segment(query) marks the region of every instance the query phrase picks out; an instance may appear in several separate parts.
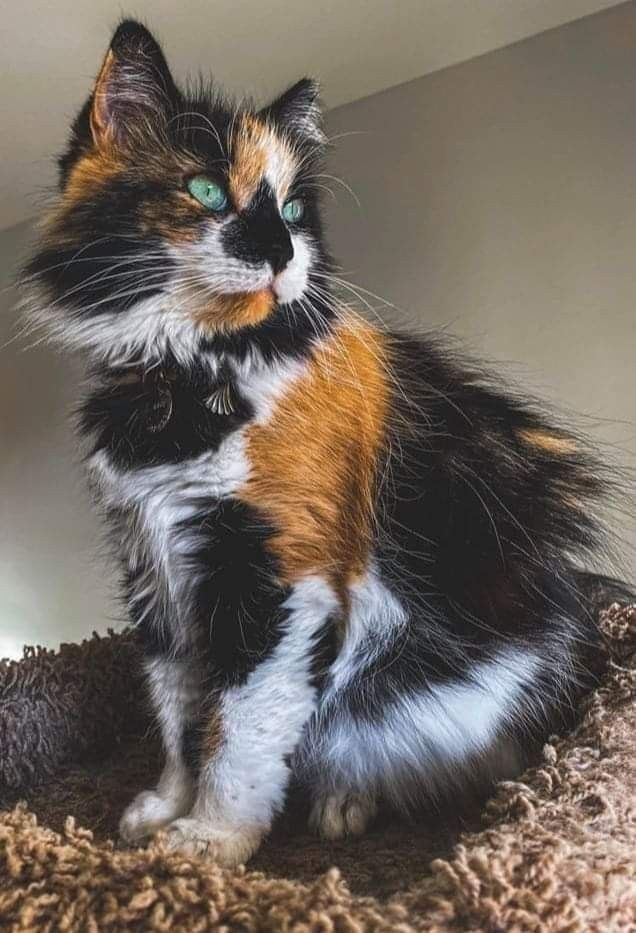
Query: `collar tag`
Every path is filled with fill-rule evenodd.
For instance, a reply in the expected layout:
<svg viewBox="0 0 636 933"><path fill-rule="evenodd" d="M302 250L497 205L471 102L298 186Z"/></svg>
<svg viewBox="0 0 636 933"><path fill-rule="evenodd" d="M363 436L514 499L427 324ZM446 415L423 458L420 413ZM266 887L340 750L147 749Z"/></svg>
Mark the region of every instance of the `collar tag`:
<svg viewBox="0 0 636 933"><path fill-rule="evenodd" d="M221 385L206 399L206 406L213 414L221 416L227 416L234 413L236 409L236 403L231 383L228 382Z"/></svg>
<svg viewBox="0 0 636 933"><path fill-rule="evenodd" d="M151 400L146 415L146 428L148 432L154 434L163 431L168 424L171 418L173 409L173 402L172 393L168 383L164 379L156 382Z"/></svg>

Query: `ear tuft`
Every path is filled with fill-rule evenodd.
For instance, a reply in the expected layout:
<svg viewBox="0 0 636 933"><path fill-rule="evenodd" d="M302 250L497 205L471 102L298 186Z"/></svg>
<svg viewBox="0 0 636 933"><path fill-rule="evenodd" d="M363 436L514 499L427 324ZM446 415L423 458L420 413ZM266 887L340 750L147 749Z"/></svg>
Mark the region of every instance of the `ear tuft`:
<svg viewBox="0 0 636 933"><path fill-rule="evenodd" d="M110 49L117 53L127 49L134 52L140 50L148 49L152 52L156 48L158 48L158 44L148 29L141 23L135 20L127 19L121 22L117 27L111 40Z"/></svg>
<svg viewBox="0 0 636 933"><path fill-rule="evenodd" d="M288 89L262 112L265 117L273 120L298 137L320 145L326 143L326 138L322 128L322 112L319 104L320 90L318 82L313 79L305 77Z"/></svg>
<svg viewBox="0 0 636 933"><path fill-rule="evenodd" d="M90 105L90 127L94 142L98 146L106 142L122 142L128 135L135 134L142 118L144 127L155 126L165 121L166 114L177 93L171 74L160 46L149 31L141 23L131 20L124 20L116 30L96 81Z"/></svg>

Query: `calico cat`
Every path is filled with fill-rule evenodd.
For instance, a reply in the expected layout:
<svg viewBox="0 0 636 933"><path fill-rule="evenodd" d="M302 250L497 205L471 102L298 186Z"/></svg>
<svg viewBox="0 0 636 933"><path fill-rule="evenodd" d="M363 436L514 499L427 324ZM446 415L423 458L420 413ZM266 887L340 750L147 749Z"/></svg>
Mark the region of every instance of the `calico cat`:
<svg viewBox="0 0 636 933"><path fill-rule="evenodd" d="M576 568L599 547L599 530L590 508L605 487L602 473L576 438L433 339L413 339L369 324L334 296L319 210L320 161L326 147L314 82L304 78L267 107L231 106L213 92L177 88L155 38L140 24L126 20L116 31L90 97L77 118L60 165L60 199L47 219L24 279L32 312L54 337L86 354L88 386L78 414L89 475L123 569L123 587L130 616L143 643L147 676L165 748L166 765L156 788L138 795L121 817L121 835L132 843L165 829L169 845L236 865L252 856L283 804L290 778L302 783L312 800L311 824L328 839L364 831L382 801L404 811L464 799L496 778L517 774L538 742L568 722L577 696L592 685L602 662L589 596L598 579Z"/></svg>

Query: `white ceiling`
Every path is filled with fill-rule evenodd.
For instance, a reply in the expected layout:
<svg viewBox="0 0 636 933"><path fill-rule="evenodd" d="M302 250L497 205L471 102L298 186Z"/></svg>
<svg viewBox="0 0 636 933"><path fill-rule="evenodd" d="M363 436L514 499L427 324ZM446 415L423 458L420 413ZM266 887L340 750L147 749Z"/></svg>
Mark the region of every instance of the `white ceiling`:
<svg viewBox="0 0 636 933"><path fill-rule="evenodd" d="M177 77L211 70L221 83L234 92L248 91L264 99L306 72L321 78L326 106L333 107L464 60L616 4L615 0L135 0L123 7L120 0L16 0L4 8L1 46L2 128L0 138L0 228L37 214L42 195L55 180L54 157L63 145L69 121L84 100L122 10L144 20L162 42Z"/></svg>

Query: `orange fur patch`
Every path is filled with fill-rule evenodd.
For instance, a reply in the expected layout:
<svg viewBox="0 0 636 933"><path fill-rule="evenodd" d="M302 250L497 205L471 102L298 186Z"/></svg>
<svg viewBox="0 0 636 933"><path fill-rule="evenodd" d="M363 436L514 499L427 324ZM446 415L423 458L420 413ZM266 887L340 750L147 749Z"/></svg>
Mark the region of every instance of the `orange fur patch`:
<svg viewBox="0 0 636 933"><path fill-rule="evenodd" d="M202 764L214 758L218 753L223 743L224 736L222 720L219 709L215 708L209 713L203 733L200 748L201 760Z"/></svg>
<svg viewBox="0 0 636 933"><path fill-rule="evenodd" d="M295 163L293 151L287 143L277 135L271 127L251 114L244 114L240 119L233 140L233 158L229 173L229 189L237 209L242 210L248 206L264 176L269 164L276 164L276 195L283 200L292 182L295 170Z"/></svg>
<svg viewBox="0 0 636 933"><path fill-rule="evenodd" d="M565 455L574 453L577 449L577 445L573 439L566 437L549 434L539 429L522 429L517 432L520 439L529 446L533 447L543 452L558 455Z"/></svg>
<svg viewBox="0 0 636 933"><path fill-rule="evenodd" d="M196 241L200 238L200 226L199 222L202 217L207 218L208 213L206 209L188 193L183 191L172 191L167 194L165 199L148 201L142 204L140 212L140 227L142 232L151 234L158 233L165 239L175 244L179 244Z"/></svg>
<svg viewBox="0 0 636 933"><path fill-rule="evenodd" d="M267 515L277 531L270 544L280 563L283 582L291 584L307 574L316 573L327 577L345 602L347 584L364 571L367 564L372 535L378 460L384 438L389 393L383 337L363 323L341 325L316 353L305 374L292 384L286 395L278 401L270 423L252 426L248 432L248 455L251 471L249 480L239 492L239 498Z"/></svg>
<svg viewBox="0 0 636 933"><path fill-rule="evenodd" d="M221 295L207 301L204 306L193 312L192 316L196 323L212 331L232 331L255 325L263 321L271 312L275 303L274 296L268 288L259 291Z"/></svg>
<svg viewBox="0 0 636 933"><path fill-rule="evenodd" d="M78 201L84 200L92 194L97 188L106 184L122 170L122 164L113 153L92 152L78 160L71 170L65 190L65 196L71 200Z"/></svg>
<svg viewBox="0 0 636 933"><path fill-rule="evenodd" d="M100 188L107 184L112 178L122 171L122 165L114 152L93 150L92 152L79 158L71 170L61 199L57 206L43 217L42 224L46 230L58 226L56 233L56 242L64 240L63 221L68 210L88 199Z"/></svg>
<svg viewBox="0 0 636 933"><path fill-rule="evenodd" d="M264 142L264 126L255 118L245 114L242 118L235 138L232 163L229 173L229 189L235 204L239 210L246 208L256 191L265 171L267 160L267 151Z"/></svg>

